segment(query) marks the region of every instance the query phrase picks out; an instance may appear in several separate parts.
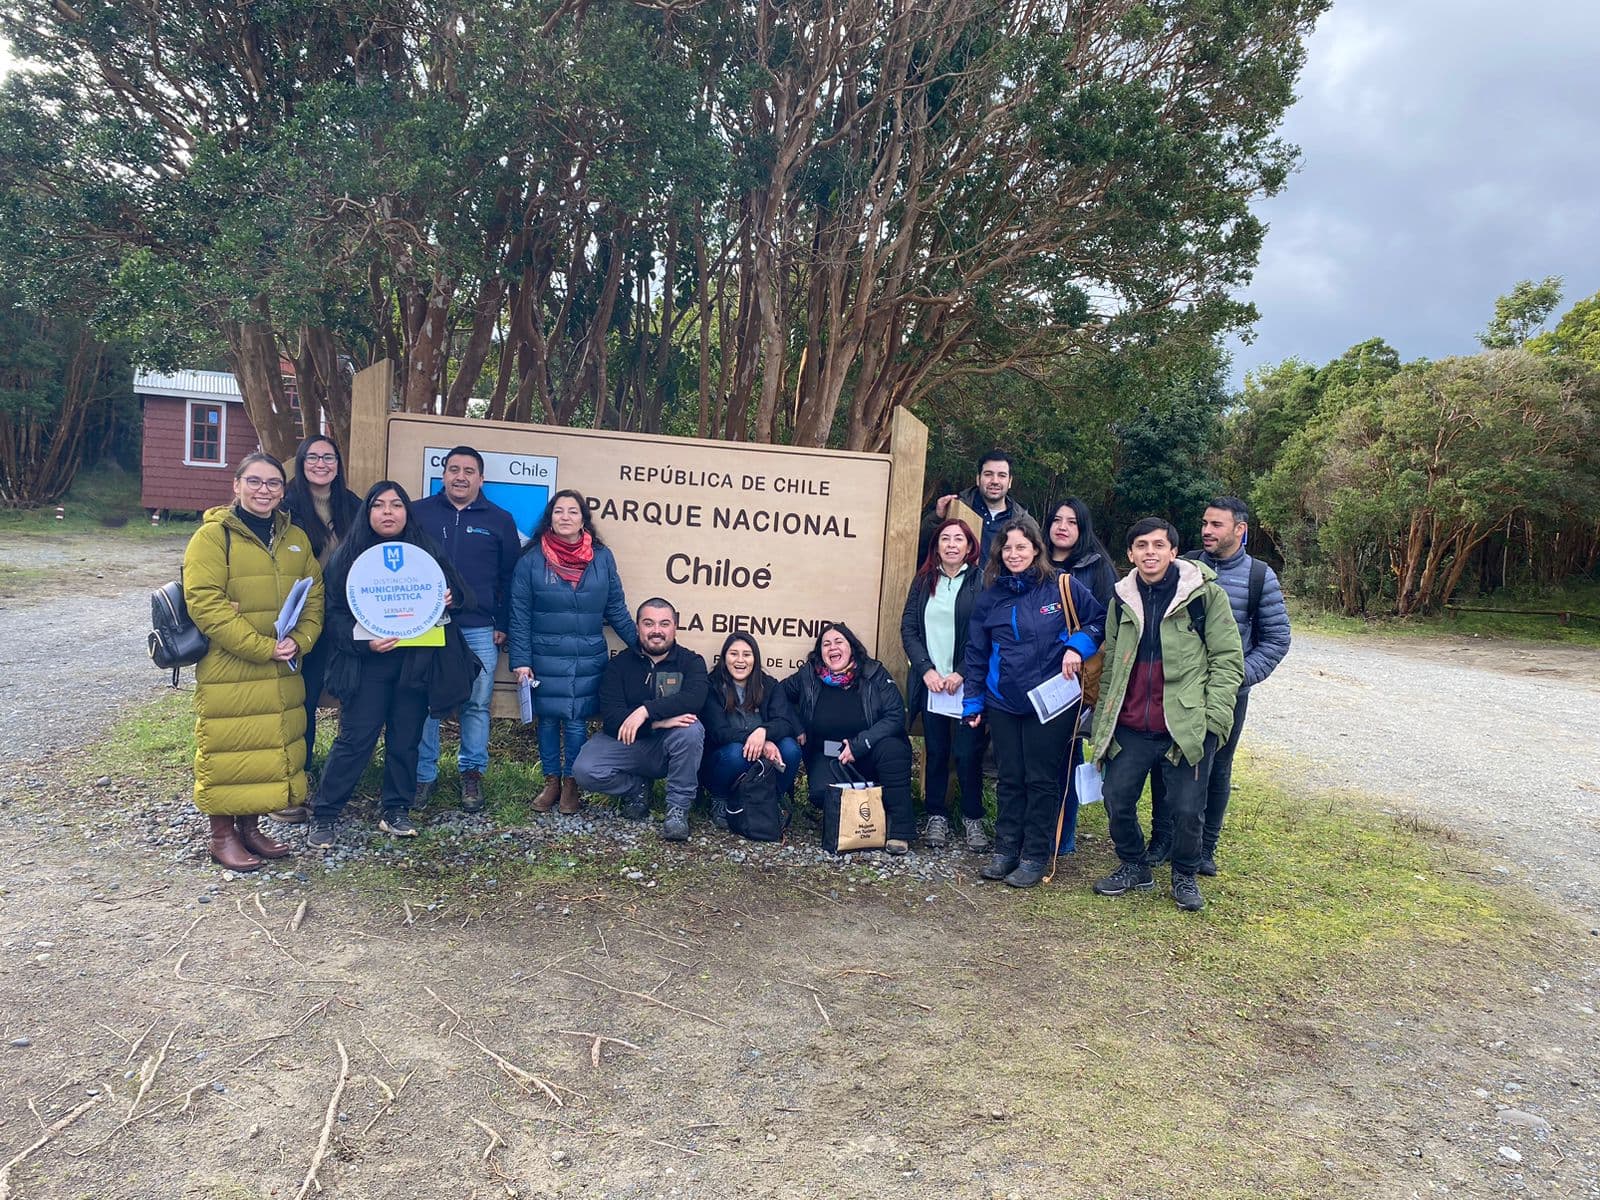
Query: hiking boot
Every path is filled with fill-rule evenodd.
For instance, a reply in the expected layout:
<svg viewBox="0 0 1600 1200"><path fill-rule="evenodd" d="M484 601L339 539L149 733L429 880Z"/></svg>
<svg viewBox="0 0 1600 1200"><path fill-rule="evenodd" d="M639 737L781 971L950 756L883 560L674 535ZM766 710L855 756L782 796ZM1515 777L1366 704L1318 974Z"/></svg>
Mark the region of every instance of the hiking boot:
<svg viewBox="0 0 1600 1200"><path fill-rule="evenodd" d="M378 827L383 832L398 837L418 837L418 831L405 811L398 811L384 814L380 819Z"/></svg>
<svg viewBox="0 0 1600 1200"><path fill-rule="evenodd" d="M532 809L537 812L545 813L556 807L561 794L563 781L558 775L547 778L543 788L531 802Z"/></svg>
<svg viewBox="0 0 1600 1200"><path fill-rule="evenodd" d="M989 862L980 871L980 876L985 879L992 880L1002 880L1019 866L1019 861L1018 857L996 852L992 856Z"/></svg>
<svg viewBox="0 0 1600 1200"><path fill-rule="evenodd" d="M1099 880L1093 886L1093 891L1098 894L1111 897L1119 896L1130 890L1149 891L1153 888L1153 876L1148 866L1128 863L1121 863L1115 871Z"/></svg>
<svg viewBox="0 0 1600 1200"><path fill-rule="evenodd" d="M965 835L965 847L969 852L980 853L987 852L992 846L991 840L986 833L981 818L964 818L963 823Z"/></svg>
<svg viewBox="0 0 1600 1200"><path fill-rule="evenodd" d="M924 846L936 849L947 847L950 831L949 822L947 818L938 815L929 818L923 835Z"/></svg>
<svg viewBox="0 0 1600 1200"><path fill-rule="evenodd" d="M678 807L669 808L660 836L664 841L683 842L689 840L690 828L688 810Z"/></svg>
<svg viewBox="0 0 1600 1200"><path fill-rule="evenodd" d="M427 807L431 801L437 786L437 779L417 782L410 808L412 812L419 813Z"/></svg>
<svg viewBox="0 0 1600 1200"><path fill-rule="evenodd" d="M1043 879L1046 873L1046 867L1044 863L1031 860L1022 860L1016 868L1004 877L1003 882L1008 886L1016 888L1027 888L1037 886Z"/></svg>
<svg viewBox="0 0 1600 1200"><path fill-rule="evenodd" d="M1193 875L1174 873L1172 877L1171 892L1177 908L1186 912L1200 912L1204 907L1204 901Z"/></svg>
<svg viewBox="0 0 1600 1200"><path fill-rule="evenodd" d="M910 849L908 842L901 839L888 839L885 844L884 851L891 856L903 856L908 854Z"/></svg>
<svg viewBox="0 0 1600 1200"><path fill-rule="evenodd" d="M307 822L310 816L309 809L305 804L287 807L267 814L271 819L280 823L291 824L302 824Z"/></svg>
<svg viewBox="0 0 1600 1200"><path fill-rule="evenodd" d="M634 821L645 821L649 815L649 783L642 781L624 796L621 811L623 818Z"/></svg>
<svg viewBox="0 0 1600 1200"><path fill-rule="evenodd" d="M474 813L483 811L484 803L481 793L482 773L475 769L468 769L461 774L462 794L461 810L465 812Z"/></svg>
<svg viewBox="0 0 1600 1200"><path fill-rule="evenodd" d="M1218 872L1213 852L1204 853L1197 868L1197 874L1214 878Z"/></svg>
<svg viewBox="0 0 1600 1200"><path fill-rule="evenodd" d="M333 849L337 844L337 838L333 822L320 820L313 818L309 827L307 841L307 846L312 849Z"/></svg>
<svg viewBox="0 0 1600 1200"><path fill-rule="evenodd" d="M583 799L575 779L571 777L564 777L561 782L561 792L559 804L559 812L564 815L573 815L579 812L583 806Z"/></svg>
<svg viewBox="0 0 1600 1200"><path fill-rule="evenodd" d="M712 797L710 804L710 819L715 828L725 831L729 829L729 824L726 799L718 797Z"/></svg>
<svg viewBox="0 0 1600 1200"><path fill-rule="evenodd" d="M1159 837L1153 836L1146 850L1146 860L1148 865L1155 866L1166 863L1171 859L1172 845L1171 838L1164 835Z"/></svg>

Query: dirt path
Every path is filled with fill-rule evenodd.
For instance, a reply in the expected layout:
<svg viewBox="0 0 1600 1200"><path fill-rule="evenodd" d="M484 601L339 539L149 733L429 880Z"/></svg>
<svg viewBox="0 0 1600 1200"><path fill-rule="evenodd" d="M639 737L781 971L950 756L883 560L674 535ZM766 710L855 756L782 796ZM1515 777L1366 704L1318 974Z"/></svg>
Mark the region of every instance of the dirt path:
<svg viewBox="0 0 1600 1200"><path fill-rule="evenodd" d="M1277 755L1315 787L1356 790L1431 823L1462 832L1505 858L1514 874L1567 906L1576 906L1592 917L1600 911L1600 649L1459 638L1432 640L1368 639L1296 634L1291 653L1277 672L1252 694L1244 745L1259 758Z"/></svg>

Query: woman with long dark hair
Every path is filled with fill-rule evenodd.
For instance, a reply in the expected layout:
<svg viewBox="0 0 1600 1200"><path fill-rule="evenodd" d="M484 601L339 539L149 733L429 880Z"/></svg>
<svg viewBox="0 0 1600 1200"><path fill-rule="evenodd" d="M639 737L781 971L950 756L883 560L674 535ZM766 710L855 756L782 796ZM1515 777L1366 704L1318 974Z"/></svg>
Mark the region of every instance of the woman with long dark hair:
<svg viewBox="0 0 1600 1200"><path fill-rule="evenodd" d="M579 491L564 489L553 494L513 573L509 614L509 666L519 680L536 684L533 695L544 787L531 803L535 811L546 812L559 803L561 813L578 813L583 801L571 768L588 737L587 721L596 714L600 679L610 657L603 630L608 624L624 643L632 647L638 638L614 557L596 530L588 503Z"/></svg>
<svg viewBox="0 0 1600 1200"><path fill-rule="evenodd" d="M709 695L700 717L706 733L700 775L702 785L711 797L713 823L719 828L727 828L726 802L732 794L735 781L756 762L764 760L783 772L779 790L786 794L792 789L802 758L793 713L780 681L762 670L760 649L753 636L736 632L725 639L718 660L709 675Z"/></svg>
<svg viewBox="0 0 1600 1200"><path fill-rule="evenodd" d="M843 767L881 785L888 827L885 849L891 855L906 855L916 832L910 785L912 754L905 726L905 707L898 688L883 665L871 657L855 634L841 622L824 623L806 661L782 683L800 729L812 805L820 806L830 786L848 776Z"/></svg>
<svg viewBox="0 0 1600 1200"><path fill-rule="evenodd" d="M977 732L954 716L928 710L929 695L952 697L959 704L969 621L982 585L978 540L962 520L951 518L936 526L926 557L910 586L901 622L901 641L909 664L906 690L908 721L922 715L925 750L924 801L927 819L922 839L932 849L948 844L950 827L947 797L952 754L955 759L967 849L980 852L991 846L983 828L981 757Z"/></svg>
<svg viewBox="0 0 1600 1200"><path fill-rule="evenodd" d="M342 457L336 444L328 436L319 434L303 439L295 454L293 474L286 486L282 509L309 538L311 549L324 572L340 542L354 528L361 515L361 500L346 485ZM321 638L301 659L300 666L306 692L306 770L313 776L318 708L323 691L330 643ZM270 814L276 820L294 823L303 822L308 816L305 806L296 806Z"/></svg>
<svg viewBox="0 0 1600 1200"><path fill-rule="evenodd" d="M1051 507L1049 521L1045 530L1050 567L1059 572L1073 576L1086 585L1103 607L1109 606L1117 577L1110 555L1095 534L1091 515L1086 504L1078 497L1069 497Z"/></svg>
<svg viewBox="0 0 1600 1200"><path fill-rule="evenodd" d="M395 837L417 836L408 811L415 792L415 772L423 724L429 713L429 694L436 658L443 650L429 646L400 646L396 638L357 639L357 624L348 604L346 586L352 566L365 551L386 542L405 542L433 556L446 577L446 608L459 609L470 602L471 596L435 541L409 520L410 497L400 484L386 479L372 486L361 503L365 516L340 543L327 569L327 637L331 646L325 686L342 702L340 730L329 755L314 801L308 846L328 849L336 844L335 825L373 755L380 733L386 742L378 829Z"/></svg>
<svg viewBox="0 0 1600 1200"><path fill-rule="evenodd" d="M253 453L243 457L234 473L234 503L210 509L186 548L182 580L186 607L197 629L211 640L208 651L196 666L195 805L210 818L210 856L226 868L243 871L258 869L265 858L282 858L290 852L259 829L259 815L302 804L306 795L303 681L296 662L316 646L324 623L321 572L307 535L279 508L286 477L281 463L269 454ZM292 586L306 577L313 581L295 627L279 638L275 626Z"/></svg>
<svg viewBox="0 0 1600 1200"><path fill-rule="evenodd" d="M1033 522L1011 522L998 532L985 573L985 587L972 614L964 671L964 716L973 728L986 721L991 732L997 771L997 811L994 855L979 874L1018 887L1036 886L1050 870L1062 797L1056 782L1076 724L1077 702L1050 720L1042 721L1027 693L1057 674L1070 679L1098 648L1104 634L1104 609L1085 585L1073 579L1067 585L1083 626L1076 632L1069 632L1060 582L1048 563L1042 537Z"/></svg>

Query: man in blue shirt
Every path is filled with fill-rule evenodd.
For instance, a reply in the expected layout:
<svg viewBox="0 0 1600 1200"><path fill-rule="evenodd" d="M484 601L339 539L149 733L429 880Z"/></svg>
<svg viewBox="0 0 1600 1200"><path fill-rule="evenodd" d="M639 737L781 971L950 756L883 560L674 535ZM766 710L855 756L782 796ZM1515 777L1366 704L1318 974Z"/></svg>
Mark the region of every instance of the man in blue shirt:
<svg viewBox="0 0 1600 1200"><path fill-rule="evenodd" d="M482 496L484 466L481 454L470 446L457 446L445 456L442 491L413 503L412 515L422 529L437 541L473 593L473 606L453 614L465 641L485 668L474 680L471 696L460 712L460 768L463 811L482 811L481 779L488 764L489 709L500 648L506 639L511 578L522 543L512 514ZM425 724L419 752L414 809L426 807L436 785L439 750L439 721L431 718Z"/></svg>

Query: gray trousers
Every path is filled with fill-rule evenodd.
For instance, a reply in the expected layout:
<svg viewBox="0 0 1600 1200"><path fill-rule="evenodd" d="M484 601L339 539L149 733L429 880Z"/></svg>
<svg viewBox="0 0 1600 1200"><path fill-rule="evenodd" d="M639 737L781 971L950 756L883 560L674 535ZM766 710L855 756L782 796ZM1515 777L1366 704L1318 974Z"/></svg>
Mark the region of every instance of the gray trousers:
<svg viewBox="0 0 1600 1200"><path fill-rule="evenodd" d="M642 731L632 745L625 745L605 732L595 734L583 747L572 766L573 777L581 789L616 796L627 795L642 783L665 778L668 808L690 809L698 793L698 775L705 733L704 726L697 722L687 726L665 730Z"/></svg>

